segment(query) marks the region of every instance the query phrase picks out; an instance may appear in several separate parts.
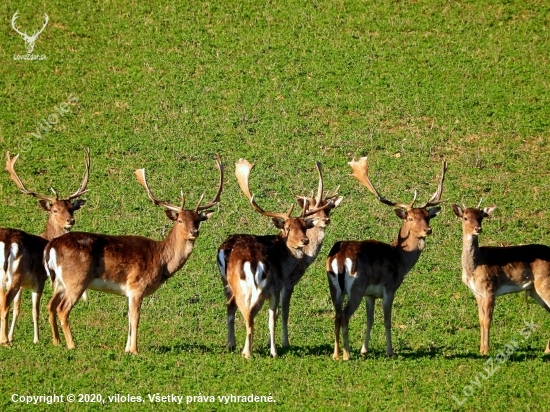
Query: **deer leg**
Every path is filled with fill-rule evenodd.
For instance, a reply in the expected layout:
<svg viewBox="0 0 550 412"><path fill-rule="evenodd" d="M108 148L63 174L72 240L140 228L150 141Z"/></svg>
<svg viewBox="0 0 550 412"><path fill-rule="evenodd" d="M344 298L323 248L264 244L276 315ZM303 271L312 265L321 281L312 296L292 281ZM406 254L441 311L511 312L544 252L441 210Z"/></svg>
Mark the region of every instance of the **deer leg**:
<svg viewBox="0 0 550 412"><path fill-rule="evenodd" d="M138 354L137 345L137 332L139 323L140 315L140 308L143 300L142 296L130 296L128 300L129 307L128 314L130 325L130 330L128 338L127 346L125 351L132 354Z"/></svg>
<svg viewBox="0 0 550 412"><path fill-rule="evenodd" d="M57 309L60 303L63 296L64 290L60 290L54 287L54 293L47 306L49 317L49 322L51 327L53 340L53 345L59 345L60 341L59 333L57 323Z"/></svg>
<svg viewBox="0 0 550 412"><path fill-rule="evenodd" d="M15 296L13 302L13 314L12 318L9 332L8 337L8 341L9 343L13 342L15 324L18 318L19 318L20 312L22 293L22 289L19 289L19 290Z"/></svg>
<svg viewBox="0 0 550 412"><path fill-rule="evenodd" d="M282 289L281 300L282 324L283 340L282 344L284 348L290 346L289 342L288 333L288 325L290 302L294 290L294 286L289 286Z"/></svg>
<svg viewBox="0 0 550 412"><path fill-rule="evenodd" d="M334 346L333 359L338 360L340 357L340 331L343 319L343 294L340 288L338 281L338 275L331 271L327 271L327 275L329 283L329 286L331 297L335 311L334 324L334 331L335 341Z"/></svg>
<svg viewBox="0 0 550 412"><path fill-rule="evenodd" d="M384 322L386 338L386 353L388 357L394 356L394 352L392 344L391 328L392 322L392 309L395 292L388 292L384 291L382 304L383 308Z"/></svg>
<svg viewBox="0 0 550 412"><path fill-rule="evenodd" d="M494 307L494 303L495 299L494 295L487 293L486 297L476 296L478 303L478 310L480 326L481 330L480 353L483 355L487 355L490 347L489 342L489 337L490 329Z"/></svg>
<svg viewBox="0 0 550 412"><path fill-rule="evenodd" d="M353 293L353 290L352 293L348 298L348 301L344 309L343 313L341 326L343 339L343 360L350 360L350 352L348 331L349 321L352 316L359 306L362 300L362 293Z"/></svg>
<svg viewBox="0 0 550 412"><path fill-rule="evenodd" d="M234 296L228 284L225 287L225 293L227 300L226 308L227 314L227 326L228 330L227 341L226 347L231 351L234 351L236 347L235 332L235 318L236 312L238 307Z"/></svg>
<svg viewBox="0 0 550 412"><path fill-rule="evenodd" d="M366 303L367 321L365 339L361 352L364 355L368 353L368 351L370 336L374 320L375 297L367 295L365 298Z"/></svg>
<svg viewBox="0 0 550 412"><path fill-rule="evenodd" d="M32 313L33 317L34 335L33 343L38 343L39 339L39 324L40 302L44 285L42 285L34 289L32 293Z"/></svg>
<svg viewBox="0 0 550 412"><path fill-rule="evenodd" d="M536 291L531 289L530 294L546 311L550 312L550 288L543 284L539 286L540 285L535 284L536 288ZM544 354L550 354L550 339L546 346Z"/></svg>
<svg viewBox="0 0 550 412"><path fill-rule="evenodd" d="M254 318L250 311L244 315L246 328L246 335L245 344L243 349L242 354L245 358L250 358L251 356L252 344L253 338L254 322Z"/></svg>
<svg viewBox="0 0 550 412"><path fill-rule="evenodd" d="M7 344L10 342L8 334L9 313L11 302L15 299L17 295L20 291L20 285L16 282L12 281L6 292L1 300L0 313L0 344Z"/></svg>
<svg viewBox="0 0 550 412"><path fill-rule="evenodd" d="M73 290L70 294L66 290L64 295L63 295L57 308L57 314L59 318L65 338L68 349L72 349L75 348L75 345L70 328L69 320L69 316L72 309L81 297L82 293L86 290L86 286L80 288L80 290Z"/></svg>
<svg viewBox="0 0 550 412"><path fill-rule="evenodd" d="M275 341L275 333L276 323L278 315L279 297L279 293L272 293L270 297L269 308L269 321L270 343L270 352L273 358L277 357L277 353Z"/></svg>

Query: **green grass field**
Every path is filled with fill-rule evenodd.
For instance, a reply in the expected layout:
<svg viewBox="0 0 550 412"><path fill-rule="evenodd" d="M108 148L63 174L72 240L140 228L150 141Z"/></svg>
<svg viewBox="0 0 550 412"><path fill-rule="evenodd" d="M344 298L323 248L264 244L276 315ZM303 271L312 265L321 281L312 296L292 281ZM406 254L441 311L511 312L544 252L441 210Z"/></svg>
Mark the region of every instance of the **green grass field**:
<svg viewBox="0 0 550 412"><path fill-rule="evenodd" d="M31 294L26 291L13 347L0 347L0 410L87 410L182 409L181 404L150 402L147 395L216 396L216 403L195 402L183 407L190 410L549 410L549 357L542 352L550 336L550 317L539 305L520 294L498 297L491 332L491 358L518 336L528 320L540 325L488 380L480 379L489 358L479 356L479 328L475 298L461 281L461 228L450 207L451 203L498 205L496 213L483 224L482 245L550 244L549 184L550 66L550 8L547 1L372 1L169 2L102 1L40 2L6 0L0 4L0 144L3 152L20 153L17 171L29 188L45 193L52 186L65 195L77 189L82 177L84 147L91 149L92 165L86 206L76 214L76 230L113 234L137 234L161 240L171 226L160 208L154 206L132 174L135 169L144 167L156 196L176 200L181 189L194 204L203 191L211 198L218 180L213 158L219 152L227 168L225 190L215 216L204 224L189 262L155 294L144 301L141 314L138 356L124 355L127 328L126 299L91 291L89 303L79 303L70 315L77 350L53 346L45 308L53 290L48 283L41 303L41 342L32 344ZM276 233L269 220L253 211L235 183L233 163L241 156L256 164L250 185L262 207L285 211L296 193L310 193L316 186L315 160L323 162L327 189L340 185L344 201L334 213L321 253L295 291L290 314L290 349L280 349L279 359L269 358L266 307L258 316L253 359L241 358L245 328L239 315L236 324L238 352L226 353L225 299L216 265L216 249L230 233ZM397 236L400 220L349 175L348 160L368 154L373 182L383 195L407 203L416 189L422 202L428 199L436 187L442 157L449 162L442 213L432 221L433 232L421 257L397 293L393 313L394 358L386 358L381 306L378 302L370 353L363 359L359 353L365 328L364 304L355 314L350 325L351 362L333 361L333 310L323 263L335 240L372 238L390 242ZM47 218L34 199L20 193L4 171L0 175L0 226L41 233ZM64 403L30 406L12 402L12 395L90 394L142 396L144 403ZM33 53L48 57L38 61L13 60L25 52L25 42L11 27L11 17L19 10L18 26L29 34L41 27L46 12L50 23L38 38ZM79 100L47 133L35 131L71 95ZM275 403L219 403L217 396L272 395Z"/></svg>

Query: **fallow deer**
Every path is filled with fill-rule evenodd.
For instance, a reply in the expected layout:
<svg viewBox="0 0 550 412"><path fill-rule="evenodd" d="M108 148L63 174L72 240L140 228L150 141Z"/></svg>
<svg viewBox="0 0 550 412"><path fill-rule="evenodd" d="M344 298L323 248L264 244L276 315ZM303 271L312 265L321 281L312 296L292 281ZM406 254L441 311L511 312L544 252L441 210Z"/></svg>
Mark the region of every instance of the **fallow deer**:
<svg viewBox="0 0 550 412"><path fill-rule="evenodd" d="M0 229L0 344L6 344L13 341L15 324L20 312L22 289L32 289L32 311L34 327L34 344L39 341L39 331L38 322L40 301L47 276L42 262L44 249L49 241L69 231L75 223L74 212L82 207L86 201L78 198L85 193L88 181L90 161L88 149L86 150L85 165L85 174L80 188L66 199L59 199L59 195L54 191L54 196L45 196L31 191L26 188L15 171L14 167L19 155L10 158L9 151L6 155L6 169L19 189L24 193L40 199L38 203L49 215L45 230L41 235L36 236L17 229ZM7 329L10 305L14 302L13 315L9 333Z"/></svg>
<svg viewBox="0 0 550 412"><path fill-rule="evenodd" d="M332 248L326 263L329 287L335 311L335 344L333 358L339 360L339 337L341 328L344 342L343 359L349 361L350 355L348 332L349 320L360 304L363 297L365 297L367 310L367 325L365 339L360 353L367 354L370 336L374 318L374 309L375 299L382 298L386 343L386 356L394 356L391 335L391 314L394 297L405 276L417 262L425 245L425 238L433 232L429 221L441 211L437 206L441 201L446 165L444 160L441 176L437 190L429 201L419 207L413 207L416 200L416 191L412 203L408 204L393 202L381 196L374 187L368 177L367 157L363 157L358 161L349 162L355 178L366 187L382 203L393 207L396 214L403 222L396 240L390 244L374 240L358 241L339 241ZM344 294L348 296L347 305L343 308Z"/></svg>
<svg viewBox="0 0 550 412"><path fill-rule="evenodd" d="M319 177L319 182L317 194L315 198L303 196L297 196L297 200L301 208L306 208L306 212L316 209L319 211L311 215L311 218L318 218L319 222L313 227L305 232L310 242L302 249L303 257L294 270L283 279L283 288L281 294L282 336L282 346L286 347L290 346L288 335L288 325L290 302L294 289L297 284L301 279L310 265L314 262L322 246L325 235L325 228L330 222L330 212L340 204L344 197L338 196L338 188L331 194L327 193L323 199L323 181L321 168L321 164L317 161L316 165Z"/></svg>
<svg viewBox="0 0 550 412"><path fill-rule="evenodd" d="M550 313L550 247L538 244L502 247L480 247L478 237L482 230L482 221L495 210L494 206L487 207L480 209L481 201L476 208L467 208L453 204L452 208L455 215L461 219L463 232L462 270L462 280L473 293L477 301L479 320L481 332L480 351L481 355L487 355L489 351L489 334L496 297L505 294L524 291L541 305L545 309ZM550 339L546 346L545 353L550 353Z"/></svg>
<svg viewBox="0 0 550 412"><path fill-rule="evenodd" d="M223 186L223 166L218 158L216 162L220 175L217 193L211 201L201 206L203 195L195 208L190 210L184 209L185 199L182 193L181 206L160 200L153 195L146 180L144 169L136 170L135 174L139 183L144 187L154 204L165 208L165 215L175 223L167 236L162 242L139 236L113 236L98 234L73 232L55 239L46 248L44 258L47 271L54 285L54 293L48 305L49 319L55 345L60 344L56 318L56 313L59 317L68 349L75 347L69 324L69 313L87 288L128 297L128 313L129 327L125 352L137 354L137 332L143 298L152 294L186 263L193 249L194 244L199 234L199 223L210 218L214 212L210 209L219 202Z"/></svg>
<svg viewBox="0 0 550 412"><path fill-rule="evenodd" d="M291 217L293 206L285 213L268 212L259 207L250 192L248 183L250 172L254 165L241 158L236 164L236 175L239 186L255 210L261 214L272 218L273 223L281 232L277 235L256 236L252 235L231 235L218 249L218 264L227 299L228 348L232 350L236 348L234 329L234 321L237 308L242 312L246 326L246 338L242 354L247 358L251 357L254 325L254 318L262 307L265 301L269 299L269 316L270 352L273 357L277 356L275 341L275 331L280 295L285 277L293 271L303 258L304 254L303 249L309 242L305 232L319 222L319 218L308 218L323 209L327 209L329 204L307 211L303 207L301 216L296 218Z"/></svg>

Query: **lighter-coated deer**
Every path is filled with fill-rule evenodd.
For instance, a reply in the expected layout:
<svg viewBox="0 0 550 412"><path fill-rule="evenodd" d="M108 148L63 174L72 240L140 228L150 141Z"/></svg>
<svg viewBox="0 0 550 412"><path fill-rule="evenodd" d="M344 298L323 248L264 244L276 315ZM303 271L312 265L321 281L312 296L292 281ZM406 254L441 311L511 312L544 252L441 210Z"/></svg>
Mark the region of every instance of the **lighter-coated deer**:
<svg viewBox="0 0 550 412"><path fill-rule="evenodd" d="M349 360L350 356L348 333L349 320L365 296L367 312L367 324L365 340L360 353L366 354L368 350L370 335L374 319L374 305L377 298L382 299L386 340L386 354L392 357L394 353L391 336L391 316L393 301L397 290L403 282L405 276L417 262L425 245L425 238L433 232L429 221L441 211L437 206L441 201L446 164L443 160L441 176L437 190L429 201L418 207L413 207L416 199L416 191L411 204L393 202L381 196L376 190L368 177L367 157L363 157L358 161L353 160L349 163L353 171L353 176L369 190L382 203L393 207L396 214L403 222L396 240L390 244L374 240L360 241L340 241L333 246L326 263L329 287L335 311L335 342L333 358L338 360L340 355L339 337L341 328L343 337L343 360ZM347 305L343 308L344 294L348 296Z"/></svg>
<svg viewBox="0 0 550 412"><path fill-rule="evenodd" d="M22 289L32 289L32 311L34 327L34 344L39 341L39 329L38 325L39 307L41 297L47 277L43 264L43 253L46 246L49 241L68 232L75 225L74 212L82 207L86 201L78 198L85 193L88 181L90 161L88 149L86 150L85 165L85 174L80 188L66 199L60 199L55 191L53 197L38 194L27 189L15 171L14 167L19 155L10 158L9 151L6 155L6 169L19 189L24 193L40 199L39 204L49 215L44 233L38 236L15 229L0 229L0 344L5 344L13 341L15 324L20 312ZM13 316L8 334L8 321L10 306L14 302Z"/></svg>
<svg viewBox="0 0 550 412"><path fill-rule="evenodd" d="M452 208L455 215L461 219L463 232L462 270L462 280L473 293L477 301L480 327L481 331L480 348L481 354L487 355L489 351L489 334L496 297L505 294L524 291L541 305L545 309L550 313L550 247L538 244L502 247L480 247L478 237L482 230L482 221L495 210L494 206L480 209L481 201L476 208L467 208L453 204ZM550 354L550 339L544 352Z"/></svg>
<svg viewBox="0 0 550 412"><path fill-rule="evenodd" d="M304 207L300 216L295 218L291 217L293 206L285 213L267 212L257 205L249 189L249 174L254 165L241 158L236 165L236 175L239 186L257 212L265 216L271 217L274 224L281 232L277 235L256 236L252 235L231 235L218 249L218 263L227 298L228 348L232 350L236 347L234 329L234 321L237 308L242 312L246 326L246 338L242 354L247 358L251 357L254 325L254 318L262 307L265 301L269 299L269 316L270 352L273 357L277 356L275 341L275 331L280 295L285 277L292 272L304 257L303 248L310 243L305 232L319 222L320 218L309 218L322 209L327 209L329 204L306 211Z"/></svg>
<svg viewBox="0 0 550 412"><path fill-rule="evenodd" d="M209 210L219 202L223 186L223 166L218 158L216 162L220 175L217 192L211 202L201 206L203 195L195 208L190 210L184 209L185 199L182 194L181 206L157 199L151 191L146 180L144 169L136 170L135 174L140 184L145 188L150 199L157 205L165 208L165 215L175 223L167 236L162 242L139 236L111 236L99 234L73 232L55 239L47 246L44 256L47 271L54 284L54 293L48 305L49 319L52 330L54 344L60 344L56 318L58 314L68 349L75 347L69 324L69 313L87 288L128 297L128 316L129 324L127 341L125 351L137 355L137 333L140 315L140 310L144 297L151 295L167 280L186 263L193 249L195 241L199 235L199 224L213 216L213 211Z"/></svg>

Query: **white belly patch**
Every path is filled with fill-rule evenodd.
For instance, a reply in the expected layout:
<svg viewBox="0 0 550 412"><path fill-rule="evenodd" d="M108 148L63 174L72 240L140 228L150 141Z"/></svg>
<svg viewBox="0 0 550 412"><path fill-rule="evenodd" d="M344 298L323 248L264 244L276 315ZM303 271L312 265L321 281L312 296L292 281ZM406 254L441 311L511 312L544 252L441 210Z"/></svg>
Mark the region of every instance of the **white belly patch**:
<svg viewBox="0 0 550 412"><path fill-rule="evenodd" d="M88 285L88 289L99 291L107 293L114 294L122 296L127 296L127 289L125 284L121 284L106 280L96 278Z"/></svg>

